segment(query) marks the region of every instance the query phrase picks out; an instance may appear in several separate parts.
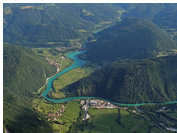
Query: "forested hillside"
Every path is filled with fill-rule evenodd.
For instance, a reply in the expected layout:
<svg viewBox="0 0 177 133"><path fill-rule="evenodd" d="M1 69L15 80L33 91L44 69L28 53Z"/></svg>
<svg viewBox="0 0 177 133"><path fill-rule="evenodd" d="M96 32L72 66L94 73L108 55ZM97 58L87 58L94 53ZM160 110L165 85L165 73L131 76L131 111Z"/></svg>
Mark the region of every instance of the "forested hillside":
<svg viewBox="0 0 177 133"><path fill-rule="evenodd" d="M156 119L146 119L145 117L151 118L151 115L157 117L152 112L148 115L143 113L142 120L136 113L132 114L134 107L131 108L132 112L128 109L130 115L120 113L120 108L116 109L114 115L110 115L110 110L106 109L111 119L115 116L115 126L113 125L100 127L100 120L97 125L95 122L98 112L102 110L92 109L96 112L93 116L90 112L90 119L82 122L83 116L87 117L88 110L83 111L79 101L71 101L67 103L58 104L48 101L41 95L47 78L48 78L56 73L56 68L49 64L54 64L59 72L70 66L73 61L66 56L68 53L85 50L79 57L88 61L82 68L74 69L56 79L52 79L54 88L49 94L50 98L56 98L82 96L101 97L115 102L124 103L140 103L177 101L177 4L169 3L95 3L4 3L3 6L3 108L3 128L12 133L45 133L78 131L78 129L82 132L86 131L90 132L93 128L96 131L116 131L120 127L113 129L118 125L131 132L140 130L132 130L138 125L150 132L155 126L161 124L156 123ZM140 121L135 121L131 130L129 125L124 126L122 123L130 122L128 118L135 118ZM153 131L163 131L158 126ZM166 127L170 129L171 123L167 122ZM147 123L148 120L150 126L144 126L143 123ZM54 113L54 108L57 112L57 118L52 112ZM173 112L177 119L175 108ZM42 90L40 96L38 89ZM127 121L122 122L126 116ZM79 64L79 58L76 58ZM112 123L111 120L106 122ZM100 115L100 118L105 118ZM158 118L163 121L163 118Z"/></svg>
<svg viewBox="0 0 177 133"><path fill-rule="evenodd" d="M177 28L177 24L175 23L177 19L177 14L176 16L177 12L177 6L176 4L172 4L168 6L167 6L165 10L162 11L155 15L155 18L152 20L161 27L164 28Z"/></svg>
<svg viewBox="0 0 177 133"><path fill-rule="evenodd" d="M177 15L176 17L177 11L176 12L177 6L177 4L175 3L137 3L139 4L133 3L134 4L126 3L117 3L117 5L122 7L123 9L124 7L125 12L123 12L122 17L122 19L128 17L136 17L141 18L148 19L152 21L156 24L161 28L165 30L169 35L169 37L170 37L176 41L177 41L177 32L176 34L177 28L176 21Z"/></svg>
<svg viewBox="0 0 177 133"><path fill-rule="evenodd" d="M169 33L173 33L177 30L173 31L176 27L175 20L176 10L177 4L169 3L128 3L104 4L93 4L89 3L79 4L66 4L62 3L44 4L37 4L29 3L17 4L13 3L13 4L5 3L3 10L3 21L4 43L10 43L20 45L24 45L32 47L47 47L62 46L68 44L73 40L78 47L86 40L88 36L92 34L94 31L99 30L111 25L115 22L118 22L125 18L130 17L135 17L147 19L151 20L159 26L167 31L171 28Z"/></svg>
<svg viewBox="0 0 177 133"><path fill-rule="evenodd" d="M88 46L88 50L83 57L87 58L88 59L93 63L106 64L112 61L126 59L134 59L152 57L156 55L159 51L162 51L169 50L176 47L175 43L170 39L166 33L162 31L159 27L150 21L148 20L136 18L129 18L125 19L121 22L102 31L98 33L89 41Z"/></svg>
<svg viewBox="0 0 177 133"><path fill-rule="evenodd" d="M70 85L63 90L68 93L68 96L92 96L104 98L117 102L122 103L139 103L158 102L156 103L177 100L177 56L168 56L170 57L157 58L138 60L130 61L126 61L122 62L118 61L108 65L102 69L92 74L92 75L82 79Z"/></svg>
<svg viewBox="0 0 177 133"><path fill-rule="evenodd" d="M161 3L141 3L137 4L135 7L132 5L129 6L134 8L129 8L132 9L128 11L123 14L124 19L126 17L135 17L147 19L153 19L156 14L165 9L165 4ZM125 7L126 9L126 6Z"/></svg>
<svg viewBox="0 0 177 133"><path fill-rule="evenodd" d="M117 11L123 10L122 8L113 4L65 4L57 3L55 4L4 4L3 14L4 16L3 20L4 28L3 26L4 34L4 42L9 43L34 47L45 46L54 46L68 43L73 39L81 42L85 41L89 34L91 34L94 30L99 29L111 24L119 18L121 14Z"/></svg>
<svg viewBox="0 0 177 133"><path fill-rule="evenodd" d="M10 132L44 132L51 131L51 127L43 120L43 116L31 109L31 98L34 98L34 94L38 89L44 85L46 81L46 77L48 77L54 74L55 72L55 68L47 63L47 61L41 58L34 53L31 49L24 47L13 45L4 44L3 53L3 94L3 119L4 127L8 128ZM41 121L38 119L41 118Z"/></svg>

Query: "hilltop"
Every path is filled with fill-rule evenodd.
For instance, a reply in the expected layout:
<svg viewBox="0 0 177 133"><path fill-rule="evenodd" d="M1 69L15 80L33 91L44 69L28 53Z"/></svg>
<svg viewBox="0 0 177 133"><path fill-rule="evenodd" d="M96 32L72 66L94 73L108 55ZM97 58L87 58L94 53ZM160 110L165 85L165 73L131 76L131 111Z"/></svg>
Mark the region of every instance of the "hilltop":
<svg viewBox="0 0 177 133"><path fill-rule="evenodd" d="M91 75L80 80L66 87L63 91L67 93L69 97L70 96L86 96L99 97L114 101L114 102L125 103L139 103L158 102L156 103L162 102L173 101L177 100L177 84L176 80L177 70L177 56L170 56L168 57L147 59L127 61L117 61L108 65L96 72Z"/></svg>
<svg viewBox="0 0 177 133"><path fill-rule="evenodd" d="M66 4L62 3L50 4L37 4L27 3L25 4L4 4L3 15L3 20L4 42L7 43L32 47L48 47L68 45L71 41L75 43L75 45L80 46L82 42L86 40L86 39L93 31L104 27L113 23L120 15L117 11L122 10L122 8L113 4L90 4L92 3L84 4Z"/></svg>
<svg viewBox="0 0 177 133"><path fill-rule="evenodd" d="M156 25L149 20L142 19L136 18L129 18L125 19L121 22L102 31L97 33L89 42L88 45L88 50L83 57L89 60L94 63L105 64L116 60L129 59L135 59L153 57L160 51L170 50L171 49L176 47L176 45L168 36L165 32L164 32Z"/></svg>

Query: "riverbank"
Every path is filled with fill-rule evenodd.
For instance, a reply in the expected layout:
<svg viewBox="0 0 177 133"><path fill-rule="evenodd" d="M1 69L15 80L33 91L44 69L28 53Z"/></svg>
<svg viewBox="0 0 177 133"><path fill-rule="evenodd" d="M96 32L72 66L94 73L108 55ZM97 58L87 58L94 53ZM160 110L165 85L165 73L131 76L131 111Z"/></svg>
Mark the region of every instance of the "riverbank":
<svg viewBox="0 0 177 133"><path fill-rule="evenodd" d="M119 103L108 100L103 98L95 97L71 97L60 99L52 99L48 97L48 94L51 89L52 89L54 80L58 77L68 72L69 71L78 67L80 67L84 66L87 61L83 60L78 57L78 55L83 53L86 51L80 51L78 52L74 52L67 54L67 58L68 57L73 60L74 60L74 63L70 66L62 71L55 75L51 78L48 80L47 85L47 89L43 92L42 96L47 100L51 102L58 103L67 102L72 100L81 99L93 98L97 99L101 99L117 105L126 106L139 106L149 104L170 104L177 103L177 101L171 101L163 103L145 103L131 104Z"/></svg>

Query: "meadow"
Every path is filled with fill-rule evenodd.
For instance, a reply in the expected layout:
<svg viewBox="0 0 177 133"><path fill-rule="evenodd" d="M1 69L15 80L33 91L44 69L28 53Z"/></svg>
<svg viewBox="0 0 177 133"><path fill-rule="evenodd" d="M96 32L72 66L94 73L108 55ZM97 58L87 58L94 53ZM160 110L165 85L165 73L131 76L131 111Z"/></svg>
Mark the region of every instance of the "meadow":
<svg viewBox="0 0 177 133"><path fill-rule="evenodd" d="M129 132L136 132L141 133L161 131L161 130L152 124L151 124L150 120L146 119L140 115L135 113L131 113L133 112L129 110L119 109L95 109L91 108L93 109L89 109L89 113L91 117L87 121L79 131L79 133L83 132L87 133L91 132L92 133L106 133L110 132L111 133L122 132L120 133L124 132L128 133Z"/></svg>
<svg viewBox="0 0 177 133"><path fill-rule="evenodd" d="M62 89L68 85L69 85L89 75L94 72L94 69L92 67L88 66L86 66L82 67L76 68L62 75L55 80L53 84L54 89L55 90L51 92L52 97L57 98L61 98L65 97L65 94L64 93L60 91Z"/></svg>
<svg viewBox="0 0 177 133"><path fill-rule="evenodd" d="M49 121L50 124L54 131L55 132L59 132L63 133L67 132L72 124L77 122L77 119L80 115L80 110L81 112L80 105L80 101L76 100L77 101L72 101L67 103L63 103L65 110L60 117L59 117L54 121ZM56 111L62 108L61 104L57 104L51 103L47 101L39 99L34 99L33 102L33 106L32 104L33 109L47 116L51 110Z"/></svg>
<svg viewBox="0 0 177 133"><path fill-rule="evenodd" d="M66 56L70 51L65 50L67 49L59 50L51 48L34 48L33 51L37 54L43 58L49 57L48 58L52 61L54 61L60 65L60 71L61 71L72 64L74 61L67 57Z"/></svg>

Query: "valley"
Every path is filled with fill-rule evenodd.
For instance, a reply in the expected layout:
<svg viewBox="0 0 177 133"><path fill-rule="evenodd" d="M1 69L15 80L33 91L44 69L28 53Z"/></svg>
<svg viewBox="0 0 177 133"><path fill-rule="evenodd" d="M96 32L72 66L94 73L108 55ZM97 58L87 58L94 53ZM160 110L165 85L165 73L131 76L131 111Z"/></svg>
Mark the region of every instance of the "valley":
<svg viewBox="0 0 177 133"><path fill-rule="evenodd" d="M176 20L175 16L176 10L176 4L168 3L153 4L129 3L125 4L115 3L108 4L94 3L82 3L78 4L60 3L4 3L3 8L3 89L3 132L25 133L32 132L46 133L50 132L57 133L103 133L131 132L144 133L170 133L177 132L177 74L177 65Z"/></svg>
<svg viewBox="0 0 177 133"><path fill-rule="evenodd" d="M177 121L172 117L168 117L168 115L164 115L166 114L172 114L172 116L176 113L169 113L172 112L177 112L172 108L177 105L176 104L172 104L168 105L154 104L140 105L136 107L136 104L131 106L132 107L126 107L125 108L126 104L123 104L125 106L121 106L122 104L119 104L112 108L116 108L114 109L96 109L95 106L91 106L88 110L88 114L90 115L90 119L89 117L88 120L83 121L82 118L83 120L85 113L83 109L82 111L82 106L79 104L80 100L69 101L68 99L68 102L63 104L68 110L72 111L72 117L71 115L71 111L68 115L68 113L64 111L62 115L54 120L53 119L52 126L53 124L54 131L60 130L62 132L84 132L116 132L117 130L127 132L134 132L132 131L141 132L166 132L175 131L176 129L174 126ZM79 77L75 78L75 75L77 71L82 69L86 72L87 69L85 68L86 66L82 67L84 68L76 68L62 75L56 80L55 80L53 85L57 87L59 83L65 83L63 88L73 82L73 79L78 80ZM52 107L41 107L41 103L40 101L35 104L34 108L39 107L38 110L40 110L45 114L47 115L48 114L43 112L42 110L46 110L45 112L48 112L50 111L53 106L50 105L50 102L45 101L45 104L47 104ZM71 110L73 109L69 109L70 107L74 109L77 107L79 109L78 112L74 111ZM65 82L67 77L71 77L71 81ZM71 123L72 119L75 114L76 116L74 119L76 120ZM66 117L63 116L67 115L67 119L69 119L66 124L65 121ZM54 102L56 102L56 97L52 97L50 98L55 98ZM130 121L130 118L134 119L132 120L134 121ZM57 96L61 95L58 92ZM79 116L77 116L76 113L77 115L79 111ZM61 80L57 81L59 78ZM61 103L60 105L59 103L60 107L61 109ZM62 88L59 88L59 90L62 89ZM58 84L55 83L56 82L58 82ZM162 116L161 114L165 114ZM81 102L82 103L83 99ZM62 118L64 117L65 119Z"/></svg>

